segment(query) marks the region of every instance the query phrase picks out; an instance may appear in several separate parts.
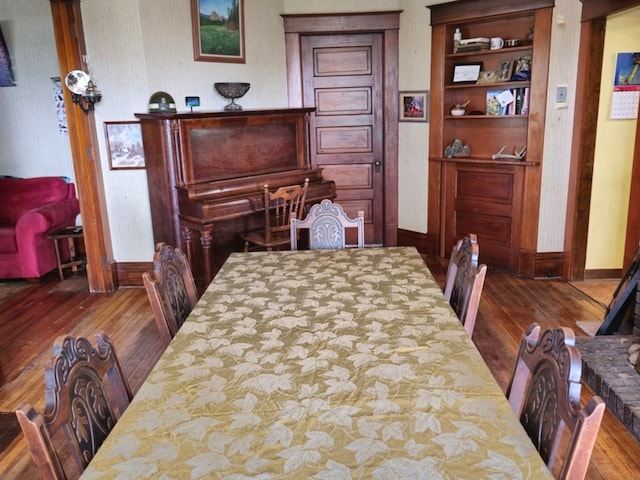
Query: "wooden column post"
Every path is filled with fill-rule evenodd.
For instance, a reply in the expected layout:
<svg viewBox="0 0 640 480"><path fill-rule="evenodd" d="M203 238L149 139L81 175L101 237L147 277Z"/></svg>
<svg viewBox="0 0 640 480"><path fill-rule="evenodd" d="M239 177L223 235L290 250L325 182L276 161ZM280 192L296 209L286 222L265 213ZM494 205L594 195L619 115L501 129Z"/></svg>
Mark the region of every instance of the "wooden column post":
<svg viewBox="0 0 640 480"><path fill-rule="evenodd" d="M86 114L77 106L72 103L71 93L63 87L70 142L79 201L84 230L84 237L87 260L88 283L91 292L106 292L115 290L117 286L108 222L96 131L93 111ZM60 74L63 81L68 72L74 70L87 71L86 58L80 0L50 0Z"/></svg>

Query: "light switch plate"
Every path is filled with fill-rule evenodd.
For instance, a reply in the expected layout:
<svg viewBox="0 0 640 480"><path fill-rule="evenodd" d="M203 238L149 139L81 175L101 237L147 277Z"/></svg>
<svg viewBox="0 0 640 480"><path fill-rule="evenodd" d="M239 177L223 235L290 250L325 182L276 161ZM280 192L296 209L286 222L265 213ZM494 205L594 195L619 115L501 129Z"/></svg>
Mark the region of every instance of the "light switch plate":
<svg viewBox="0 0 640 480"><path fill-rule="evenodd" d="M565 84L557 84L556 87L555 105L557 109L563 108L567 108L567 92L568 86Z"/></svg>

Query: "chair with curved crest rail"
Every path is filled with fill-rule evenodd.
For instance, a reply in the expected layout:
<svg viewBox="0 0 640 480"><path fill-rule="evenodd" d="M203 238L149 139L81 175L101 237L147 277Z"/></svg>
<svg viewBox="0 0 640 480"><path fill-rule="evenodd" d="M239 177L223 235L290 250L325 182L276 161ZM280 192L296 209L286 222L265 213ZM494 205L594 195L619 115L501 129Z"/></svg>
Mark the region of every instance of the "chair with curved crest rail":
<svg viewBox="0 0 640 480"><path fill-rule="evenodd" d="M303 185L294 185L281 187L271 194L268 185L264 185L264 221L265 227L263 229L243 234L242 237L245 242L244 251L248 252L252 245L269 251L290 245L289 225L292 218L301 218L305 207L306 195L310 178L306 178Z"/></svg>
<svg viewBox="0 0 640 480"><path fill-rule="evenodd" d="M479 250L476 234L469 234L457 242L452 249L445 282L444 295L462 323L467 334L472 338L487 268L484 264L478 266Z"/></svg>
<svg viewBox="0 0 640 480"><path fill-rule="evenodd" d="M28 443L32 457L38 469L41 479L52 480L79 478L131 401L132 395L122 369L119 363L111 341L105 333L96 334L97 349L86 338L58 337L54 343L53 354L45 368L45 414L40 414L29 403L24 403L15 413Z"/></svg>
<svg viewBox="0 0 640 480"><path fill-rule="evenodd" d="M193 309L199 298L196 285L187 259L179 248L174 248L160 241L156 246L153 262L154 268L153 277L148 273L142 273L143 280L161 338L166 345L168 345Z"/></svg>
<svg viewBox="0 0 640 480"><path fill-rule="evenodd" d="M309 229L308 241L310 249L341 249L351 246L346 244L346 229L351 228L357 229L357 244L352 246L364 248L364 215L362 211L358 211L358 217L354 219L348 218L341 205L334 203L328 199L323 199L320 204L313 205L305 219L301 220L295 218L291 220L290 231L291 250L298 250L298 234L300 229Z"/></svg>
<svg viewBox="0 0 640 480"><path fill-rule="evenodd" d="M511 406L551 472L556 478L576 480L584 479L605 409L605 404L599 396L593 396L585 407L581 409L581 378L582 364L580 352L575 345L575 337L572 329L560 327L543 331L537 323L532 323L522 337L516 365L506 393Z"/></svg>

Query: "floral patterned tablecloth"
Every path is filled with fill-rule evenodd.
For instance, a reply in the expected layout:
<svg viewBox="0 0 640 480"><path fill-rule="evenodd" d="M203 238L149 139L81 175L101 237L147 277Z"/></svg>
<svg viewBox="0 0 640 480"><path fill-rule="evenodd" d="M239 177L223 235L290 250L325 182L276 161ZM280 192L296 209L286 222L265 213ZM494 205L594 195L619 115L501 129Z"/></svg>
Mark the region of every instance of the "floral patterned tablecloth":
<svg viewBox="0 0 640 480"><path fill-rule="evenodd" d="M548 471L511 410L509 404L415 248L400 247L319 251L236 253L229 257L86 471L82 479L190 479L205 478L234 479L481 479L549 478Z"/></svg>

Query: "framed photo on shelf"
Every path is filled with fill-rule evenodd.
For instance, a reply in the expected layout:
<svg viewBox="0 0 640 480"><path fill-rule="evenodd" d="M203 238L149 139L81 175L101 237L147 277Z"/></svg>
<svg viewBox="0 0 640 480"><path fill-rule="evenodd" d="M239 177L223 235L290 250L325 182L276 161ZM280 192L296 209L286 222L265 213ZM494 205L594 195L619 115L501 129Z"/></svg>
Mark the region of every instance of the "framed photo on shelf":
<svg viewBox="0 0 640 480"><path fill-rule="evenodd" d="M484 71L481 71L477 82L479 84L484 84L495 83L497 80L497 71L488 70L486 71L482 70Z"/></svg>
<svg viewBox="0 0 640 480"><path fill-rule="evenodd" d="M428 118L427 113L429 109L428 101L429 99L429 91L408 91L399 93L399 121L410 122L427 122Z"/></svg>
<svg viewBox="0 0 640 480"><path fill-rule="evenodd" d="M454 65L453 71L452 84L475 84L478 80L483 66L483 62L474 62L468 63L458 64Z"/></svg>
<svg viewBox="0 0 640 480"><path fill-rule="evenodd" d="M109 166L111 170L124 169L141 169L145 168L145 162L140 123L137 121L121 121L117 122L104 122L106 144L109 160Z"/></svg>
<svg viewBox="0 0 640 480"><path fill-rule="evenodd" d="M214 2L206 0L191 0L192 31L195 61L223 62L232 63L245 63L244 20L244 0L218 0Z"/></svg>
<svg viewBox="0 0 640 480"><path fill-rule="evenodd" d="M514 60L506 60L499 63L497 82L505 82L510 80L513 73L514 64Z"/></svg>

